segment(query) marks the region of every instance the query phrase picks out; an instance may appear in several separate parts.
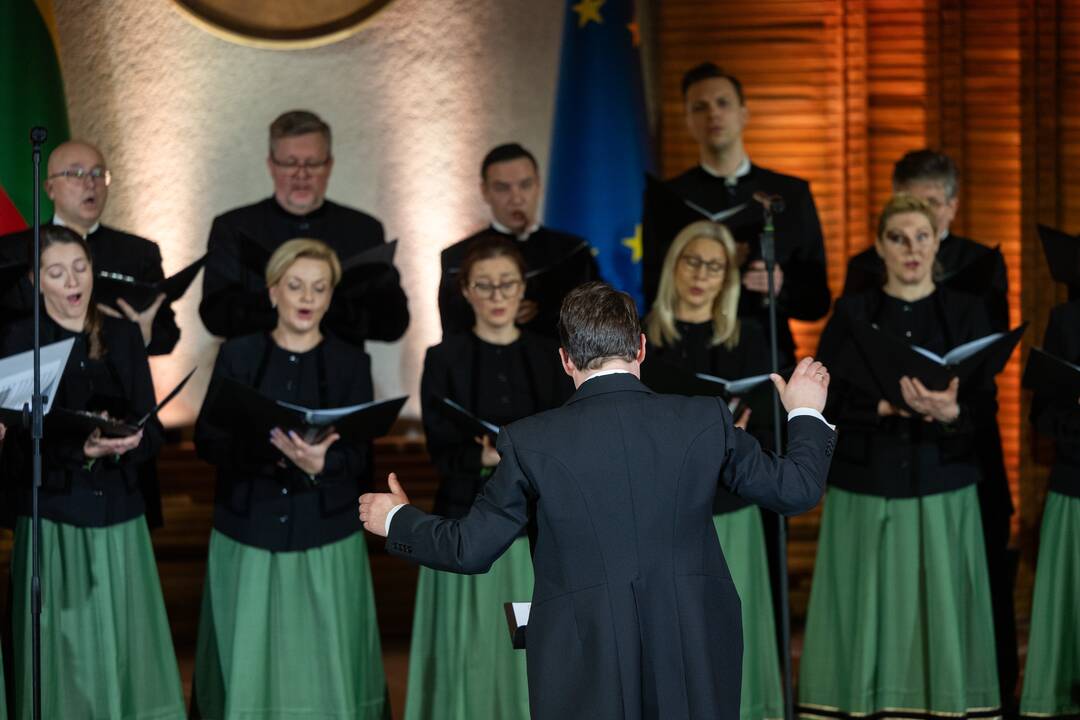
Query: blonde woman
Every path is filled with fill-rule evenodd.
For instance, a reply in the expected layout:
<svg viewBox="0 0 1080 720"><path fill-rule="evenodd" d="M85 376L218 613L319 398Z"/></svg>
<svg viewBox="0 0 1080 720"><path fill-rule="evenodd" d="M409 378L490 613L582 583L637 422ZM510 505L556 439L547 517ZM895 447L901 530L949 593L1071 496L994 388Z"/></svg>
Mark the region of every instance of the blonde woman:
<svg viewBox="0 0 1080 720"><path fill-rule="evenodd" d="M310 444L298 435L275 428L267 439L251 440L239 428L219 426L204 408L195 427L195 445L200 456L218 467L215 509L197 648L194 699L197 716L219 720L308 720L315 717L379 720L389 713L366 545L355 510L356 501L369 479L371 445L349 443L334 434ZM221 348L208 394L211 398L224 377L245 384L274 399L313 408L353 406L373 399L369 357L362 350L322 331L321 326L342 271L334 250L318 240L296 239L282 244L271 256L265 274L269 297L278 317L274 330L228 340Z"/></svg>
<svg viewBox="0 0 1080 720"><path fill-rule="evenodd" d="M769 372L768 351L763 334L755 321L737 318L741 284L735 242L725 226L701 220L685 227L674 239L665 257L656 300L645 322L650 351L642 373L646 380L659 362L687 371L735 379ZM762 518L758 508L718 486L714 509L714 524L732 576L742 602L744 645L740 718L747 720L783 717L783 703L779 661ZM764 447L771 447L771 430L766 416L749 419L743 413L739 424L746 429L747 424Z"/></svg>

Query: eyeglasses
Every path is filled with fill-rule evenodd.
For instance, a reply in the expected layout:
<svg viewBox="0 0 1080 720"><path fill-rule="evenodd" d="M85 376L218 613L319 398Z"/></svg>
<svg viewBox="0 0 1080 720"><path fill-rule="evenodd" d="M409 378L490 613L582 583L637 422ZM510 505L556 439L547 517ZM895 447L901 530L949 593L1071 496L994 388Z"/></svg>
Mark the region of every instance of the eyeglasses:
<svg viewBox="0 0 1080 720"><path fill-rule="evenodd" d="M110 186L112 178L111 172L104 168L98 167L94 167L88 170L81 168L75 168L62 171L47 176L47 179L54 179L59 177L63 177L78 182L82 182L89 177L94 183L103 182L105 186Z"/></svg>
<svg viewBox="0 0 1080 720"><path fill-rule="evenodd" d="M475 282L468 286L473 291L484 297L491 299L495 299L495 293L499 292L504 299L512 299L518 297L524 289L524 282L520 279L501 282L502 283L494 284L487 282Z"/></svg>
<svg viewBox="0 0 1080 720"><path fill-rule="evenodd" d="M332 161L332 157L329 156L321 161L305 161L302 163L294 159L286 161L279 160L271 155L270 160L275 167L279 168L288 173L295 174L302 170L304 170L311 174L316 174L326 169Z"/></svg>
<svg viewBox="0 0 1080 720"><path fill-rule="evenodd" d="M704 259L694 255L685 254L680 257L680 261L684 263L689 270L695 272L704 267L708 275L720 275L724 273L726 269L726 263L718 261L705 261Z"/></svg>

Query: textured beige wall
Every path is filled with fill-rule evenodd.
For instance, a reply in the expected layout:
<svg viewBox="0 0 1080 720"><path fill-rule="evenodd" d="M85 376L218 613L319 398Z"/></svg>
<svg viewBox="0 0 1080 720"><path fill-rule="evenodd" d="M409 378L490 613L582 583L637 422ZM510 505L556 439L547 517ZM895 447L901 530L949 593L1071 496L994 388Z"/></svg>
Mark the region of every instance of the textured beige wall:
<svg viewBox="0 0 1080 720"><path fill-rule="evenodd" d="M394 344L372 344L377 396L411 393L413 415L424 348L440 340L436 299L439 250L487 221L478 190L478 163L490 145L520 139L542 159L548 156L563 6L555 0L397 0L346 41L316 49L291 51L256 49L230 43L192 25L168 0L55 0L61 55L73 135L99 144L116 178L104 221L158 241L162 247L167 274L203 254L212 217L228 209L269 196L271 185L265 166L267 125L282 110L303 107L318 111L333 127L336 162L328 196L377 215L400 242L397 261L409 299L412 322L406 337ZM176 307L183 338L172 356L153 360L155 380L160 392L196 363L207 370L165 418L170 425L191 422L197 412L217 347L197 317L198 283Z"/></svg>

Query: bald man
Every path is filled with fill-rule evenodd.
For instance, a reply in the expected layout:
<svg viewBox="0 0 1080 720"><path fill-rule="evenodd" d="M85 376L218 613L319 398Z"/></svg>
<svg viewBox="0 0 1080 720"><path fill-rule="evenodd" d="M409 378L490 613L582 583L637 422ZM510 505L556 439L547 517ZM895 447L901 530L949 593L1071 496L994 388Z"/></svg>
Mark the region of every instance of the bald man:
<svg viewBox="0 0 1080 720"><path fill-rule="evenodd" d="M155 242L101 224L100 219L106 207L111 176L101 152L90 143L74 140L57 146L49 156L44 190L56 207L51 223L68 227L87 239L92 253L95 271L105 271L129 276L140 282L154 283L164 278L160 250ZM127 318L138 324L150 355L167 355L174 349L180 334L172 309L160 297L141 314L121 299L117 307L99 306L107 314ZM24 280L3 297L4 322L31 311L34 294L28 281ZM0 259L25 260L28 246L29 230L0 237Z"/></svg>

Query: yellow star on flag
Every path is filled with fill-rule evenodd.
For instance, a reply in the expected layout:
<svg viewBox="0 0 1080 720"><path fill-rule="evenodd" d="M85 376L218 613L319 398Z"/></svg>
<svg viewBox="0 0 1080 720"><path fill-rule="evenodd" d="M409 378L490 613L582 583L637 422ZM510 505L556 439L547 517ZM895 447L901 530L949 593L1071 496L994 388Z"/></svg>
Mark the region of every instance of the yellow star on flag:
<svg viewBox="0 0 1080 720"><path fill-rule="evenodd" d="M598 24L602 24L603 20L600 13L600 10L606 0L582 0L577 4L572 6L572 10L578 14L578 25L579 29L585 27L590 21L594 21Z"/></svg>
<svg viewBox="0 0 1080 720"><path fill-rule="evenodd" d="M632 237L628 237L621 240L621 244L629 249L632 254L631 259L634 264L640 263L643 256L643 239L642 226L640 223L635 225L635 233Z"/></svg>

